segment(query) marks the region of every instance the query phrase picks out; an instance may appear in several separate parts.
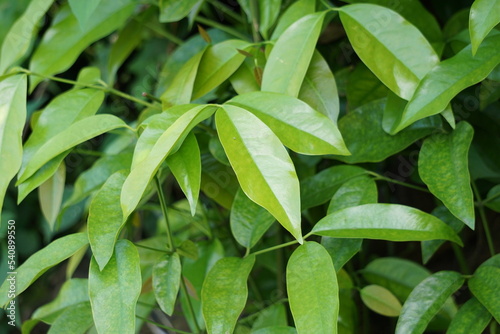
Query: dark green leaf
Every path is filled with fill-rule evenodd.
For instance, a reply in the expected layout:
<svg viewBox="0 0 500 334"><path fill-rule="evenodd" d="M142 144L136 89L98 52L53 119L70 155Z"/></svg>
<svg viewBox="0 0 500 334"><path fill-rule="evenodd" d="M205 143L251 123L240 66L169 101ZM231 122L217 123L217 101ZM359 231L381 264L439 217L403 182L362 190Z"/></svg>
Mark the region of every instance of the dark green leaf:
<svg viewBox="0 0 500 334"><path fill-rule="evenodd" d="M472 297L463 305L460 308L452 320L448 329L447 334L480 334L484 331L491 319L491 315L488 311L476 298Z"/></svg>
<svg viewBox="0 0 500 334"><path fill-rule="evenodd" d="M472 293L493 316L497 322L500 322L500 268L483 264L475 272L472 278L469 280L468 285Z"/></svg>
<svg viewBox="0 0 500 334"><path fill-rule="evenodd" d="M185 0L181 1L175 0L159 0L160 14L160 22L173 22L178 21L182 19L187 16L194 6L197 4L198 0Z"/></svg>
<svg viewBox="0 0 500 334"><path fill-rule="evenodd" d="M201 188L205 195L214 200L226 209L230 209L234 198L239 188L237 179L235 174L231 167L221 164L209 154L204 154L202 157L202 169Z"/></svg>
<svg viewBox="0 0 500 334"><path fill-rule="evenodd" d="M497 185L492 188L489 191L485 200L486 202L486 206L492 210L497 211L495 212L500 212L500 185Z"/></svg>
<svg viewBox="0 0 500 334"><path fill-rule="evenodd" d="M297 330L293 327L285 326L274 326L270 327L267 327L259 329L255 331L252 331L252 334L296 334Z"/></svg>
<svg viewBox="0 0 500 334"><path fill-rule="evenodd" d="M153 288L156 300L162 311L169 315L172 315L174 310L176 300L180 285L181 275L181 264L179 255L176 252L171 255L164 255L154 266L152 280Z"/></svg>
<svg viewBox="0 0 500 334"><path fill-rule="evenodd" d="M273 304L264 309L259 312L259 315L255 321L252 326L252 333L260 329L268 327L278 326L282 327L288 325L287 316L287 311L283 303L276 303L278 304Z"/></svg>
<svg viewBox="0 0 500 334"><path fill-rule="evenodd" d="M349 110L353 110L373 101L386 97L390 90L366 67L363 63L359 63L352 71L347 74L345 92L347 99L347 105Z"/></svg>

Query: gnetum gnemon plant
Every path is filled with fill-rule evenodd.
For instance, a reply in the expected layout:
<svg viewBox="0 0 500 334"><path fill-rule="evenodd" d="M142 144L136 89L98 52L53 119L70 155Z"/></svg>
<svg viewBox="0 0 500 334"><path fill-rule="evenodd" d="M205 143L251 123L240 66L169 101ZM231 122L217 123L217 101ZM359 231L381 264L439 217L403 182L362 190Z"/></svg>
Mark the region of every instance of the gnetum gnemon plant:
<svg viewBox="0 0 500 334"><path fill-rule="evenodd" d="M500 317L499 215L500 209L500 51L500 0L477 0L471 4L450 1L388 0L343 1L287 0L14 0L0 3L0 206L2 214L0 274L1 332L48 333L252 333L259 334L326 333L422 333L427 330L451 333L498 333Z"/></svg>

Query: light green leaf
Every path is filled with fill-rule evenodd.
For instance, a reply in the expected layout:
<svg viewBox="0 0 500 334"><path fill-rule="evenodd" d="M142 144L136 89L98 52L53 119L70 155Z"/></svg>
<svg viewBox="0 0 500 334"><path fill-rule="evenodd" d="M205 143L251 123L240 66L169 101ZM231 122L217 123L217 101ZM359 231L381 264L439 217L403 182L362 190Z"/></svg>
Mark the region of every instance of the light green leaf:
<svg viewBox="0 0 500 334"><path fill-rule="evenodd" d="M181 275L181 264L179 255L176 252L171 255L165 255L154 265L153 269L152 280L153 288L156 300L162 311L169 315L172 315L174 310L176 300L180 285Z"/></svg>
<svg viewBox="0 0 500 334"><path fill-rule="evenodd" d="M480 334L484 331L491 319L491 315L488 311L476 298L472 297L463 305L460 308L452 320L446 333L449 334Z"/></svg>
<svg viewBox="0 0 500 334"><path fill-rule="evenodd" d="M16 283L16 297L25 290L38 278L49 269L63 261L74 254L81 248L88 244L88 238L86 233L76 233L67 235L56 240L32 255L20 266L17 268ZM4 281L0 288L0 305L5 306L12 298L8 297L8 290L10 285L9 281Z"/></svg>
<svg viewBox="0 0 500 334"><path fill-rule="evenodd" d="M115 244L124 222L119 201L122 187L127 175L127 171L119 171L110 176L93 198L90 205L87 223L89 241L95 261L99 265L99 269L103 270L112 256L115 248Z"/></svg>
<svg viewBox="0 0 500 334"><path fill-rule="evenodd" d="M411 99L420 80L439 62L439 58L432 47L419 30L397 13L385 7L369 4L354 4L340 8L340 17L350 42L357 54L372 72L390 89L399 96L407 100ZM405 38L401 39L402 34Z"/></svg>
<svg viewBox="0 0 500 334"><path fill-rule="evenodd" d="M251 46L250 43L240 40L228 40L209 47L207 49L204 53L200 62L193 89L192 99L198 99L217 87L232 75L239 67L243 63L245 56L239 53L237 49L245 50Z"/></svg>
<svg viewBox="0 0 500 334"><path fill-rule="evenodd" d="M94 14L100 2L106 0L89 0L85 1L77 0L68 0L71 9L73 14L77 19L79 23L81 28L83 31L87 30L88 24L91 18Z"/></svg>
<svg viewBox="0 0 500 334"><path fill-rule="evenodd" d="M396 317L400 314L402 306L398 299L393 295L390 291L383 287L378 285L370 285L361 289L360 294L361 299L366 306L373 311L382 315L390 317Z"/></svg>
<svg viewBox="0 0 500 334"><path fill-rule="evenodd" d="M33 55L29 66L31 71L47 75L51 75L63 72L71 66L85 48L94 42L109 34L121 26L130 16L136 5L135 1L131 0L117 1L108 0L100 2L87 26L85 30L81 29L74 15L70 12L68 7L62 7L52 22L51 26L45 33L41 41ZM30 91L33 91L36 86L43 78L38 77L31 77L30 82Z"/></svg>
<svg viewBox="0 0 500 334"><path fill-rule="evenodd" d="M278 38L269 56L263 73L262 84L262 91L275 92L297 97L312 58L316 44L320 34L326 11L305 16L288 27L284 33Z"/></svg>
<svg viewBox="0 0 500 334"><path fill-rule="evenodd" d="M3 41L1 50L0 65L0 75L6 73L6 70L20 60L27 52L38 27L38 23L45 14L52 4L54 0L34 0L29 2L29 4L24 12L10 28Z"/></svg>
<svg viewBox="0 0 500 334"><path fill-rule="evenodd" d="M196 4L199 0L185 0L181 1L175 0L159 0L160 14L160 22L173 22L178 21L182 19L188 15L191 10Z"/></svg>
<svg viewBox="0 0 500 334"><path fill-rule="evenodd" d="M273 26L280 12L281 6L281 0L258 0L259 8L259 30L262 34L265 39L269 39L268 33L269 29Z"/></svg>
<svg viewBox="0 0 500 334"><path fill-rule="evenodd" d="M140 294L142 286L141 272L140 268L139 255L136 248L130 241L122 239L116 243L114 255L113 255L104 269L100 272L97 262L92 258L89 271L89 294L95 326L99 334L114 332L125 334L135 334L135 316L136 304Z"/></svg>
<svg viewBox="0 0 500 334"><path fill-rule="evenodd" d="M471 45L467 46L454 56L443 61L427 74L420 83L411 99L404 110L398 125L391 130L393 134L398 132L419 119L442 112L450 102L460 91L485 79L487 76L500 61L500 54L498 51L500 44L500 35L495 35L485 39L474 57L471 53Z"/></svg>
<svg viewBox="0 0 500 334"><path fill-rule="evenodd" d="M271 93L267 92L253 92L242 95L238 95L227 103L250 111L269 127L278 137L284 145L299 153L320 155L327 154L335 154L346 155L350 153L346 149L341 135L337 128L336 124L327 117L313 109L306 103L293 97L282 94Z"/></svg>
<svg viewBox="0 0 500 334"><path fill-rule="evenodd" d="M39 187L39 200L42 212L50 227L53 230L58 215L60 211L64 191L66 175L66 168L64 162L59 165L59 166L55 174L53 175Z"/></svg>
<svg viewBox="0 0 500 334"><path fill-rule="evenodd" d="M497 322L500 322L500 267L482 264L475 272L472 278L469 280L468 285L472 293L493 316Z"/></svg>
<svg viewBox="0 0 500 334"><path fill-rule="evenodd" d="M220 163L209 154L202 154L202 169L201 188L205 195L214 200L223 207L227 209L231 209L234 198L239 188L237 179L235 174L231 167L225 165Z"/></svg>
<svg viewBox="0 0 500 334"><path fill-rule="evenodd" d="M474 217L474 200L470 183L470 176L468 168L468 153L472 140L474 129L466 122L460 122L454 131L449 134L436 134L426 139L423 144L419 156L418 163L419 175L432 193L443 202L450 212L465 223L472 229L474 229L475 218Z"/></svg>
<svg viewBox="0 0 500 334"><path fill-rule="evenodd" d="M315 242L306 242L295 250L292 254L288 262L286 270L287 290L290 307L298 333L309 333L328 334L337 333L337 320L339 309L339 292L336 274L332 261L327 251L319 244Z"/></svg>
<svg viewBox="0 0 500 334"><path fill-rule="evenodd" d="M243 62L236 72L229 78L230 82L237 94L242 94L261 90L260 89L260 84L257 80L255 76L255 72L254 72L256 68L252 66L249 60Z"/></svg>
<svg viewBox="0 0 500 334"><path fill-rule="evenodd" d="M233 236L239 244L247 248L252 248L269 228L275 220L273 216L265 209L248 198L242 190L239 190L234 199L230 214L230 225Z"/></svg>
<svg viewBox="0 0 500 334"><path fill-rule="evenodd" d="M322 113L336 123L339 112L339 100L336 82L333 74L328 64L319 52L315 50L301 86L298 96L299 99L309 104L314 109Z"/></svg>
<svg viewBox="0 0 500 334"><path fill-rule="evenodd" d="M441 271L430 276L417 285L408 297L403 306L396 328L395 334L418 333L423 333L428 324L436 313L439 311L449 297L462 286L464 279L461 274L451 271Z"/></svg>
<svg viewBox="0 0 500 334"><path fill-rule="evenodd" d="M312 231L315 235L338 237L356 238L379 239L393 241L417 241L437 239L441 239L453 241L462 246L461 240L451 228L436 217L411 207L394 204L366 204L358 206L347 208L328 215L319 221L314 227Z"/></svg>
<svg viewBox="0 0 500 334"><path fill-rule="evenodd" d="M272 327L267 327L256 330L251 332L253 334L296 334L297 330L293 327L285 326L270 326Z"/></svg>
<svg viewBox="0 0 500 334"><path fill-rule="evenodd" d="M157 140L147 155L135 165L124 183L121 195L121 204L123 212L124 221L137 206L147 186L154 176L161 164L167 156L178 149L190 131L199 123L213 114L216 108L211 106L206 106L202 105L193 108L186 112L181 116L169 127L165 130Z"/></svg>
<svg viewBox="0 0 500 334"><path fill-rule="evenodd" d="M196 137L191 132L186 138L177 152L167 158L166 162L182 190L189 202L192 216L195 215L198 202L198 198L200 190L201 178L201 162L200 151Z"/></svg>
<svg viewBox="0 0 500 334"><path fill-rule="evenodd" d="M315 11L316 0L298 0L290 5L279 19L276 27L273 32L271 39L274 40L281 36L286 29L291 25L306 15L313 14Z"/></svg>
<svg viewBox="0 0 500 334"><path fill-rule="evenodd" d="M469 28L472 47L472 54L475 55L481 43L488 34L496 25L500 23L500 2L496 0L475 0L470 9Z"/></svg>
<svg viewBox="0 0 500 334"><path fill-rule="evenodd" d="M225 151L237 176L242 189L250 199L268 210L298 241L302 243L299 189L299 184L294 166L286 150L272 131L254 115L244 109L230 105L226 105L216 113L216 121L218 134Z"/></svg>
<svg viewBox="0 0 500 334"><path fill-rule="evenodd" d="M90 302L84 302L79 304L70 306L62 312L60 316L58 316L50 328L47 334L65 334L69 333L76 334L85 334L89 328L93 325L92 311L91 307Z"/></svg>
<svg viewBox="0 0 500 334"><path fill-rule="evenodd" d="M252 325L252 333L259 329L268 327L279 326L288 326L287 315L287 311L283 303L277 303L271 305L260 311L258 316Z"/></svg>
<svg viewBox="0 0 500 334"><path fill-rule="evenodd" d="M27 82L25 75L16 75L3 79L0 83L0 110L2 115L0 118L0 151L2 158L0 161L0 173L2 176L0 179L0 212L1 212L5 194L9 184L12 179L16 174L21 166L22 160L22 137L26 116L26 88Z"/></svg>
<svg viewBox="0 0 500 334"><path fill-rule="evenodd" d="M209 272L203 284L201 295L203 315L205 321L208 334L232 333L237 322L238 318L243 310L247 300L248 290L246 281L253 267L255 260L255 256L250 256L243 259L232 257L228 257L220 259Z"/></svg>
<svg viewBox="0 0 500 334"><path fill-rule="evenodd" d="M104 133L119 128L128 128L124 121L114 115L106 114L91 116L78 121L72 124L68 127L43 143L27 163L24 171L20 173L18 183L23 182L31 176L46 163L55 157L79 144Z"/></svg>

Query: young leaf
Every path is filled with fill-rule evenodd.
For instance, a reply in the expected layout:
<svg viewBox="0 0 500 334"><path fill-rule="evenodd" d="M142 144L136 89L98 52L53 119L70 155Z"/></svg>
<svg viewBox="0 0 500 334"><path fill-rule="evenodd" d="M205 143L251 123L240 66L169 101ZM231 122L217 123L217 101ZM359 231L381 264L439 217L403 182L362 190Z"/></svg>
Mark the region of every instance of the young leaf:
<svg viewBox="0 0 500 334"><path fill-rule="evenodd" d="M423 333L434 315L439 311L449 297L462 286L464 279L461 274L451 271L441 271L430 276L420 283L410 294L404 304L396 328L395 334L418 333Z"/></svg>
<svg viewBox="0 0 500 334"><path fill-rule="evenodd" d="M298 0L290 5L279 19L276 28L275 28L271 37L271 40L275 40L282 35L283 32L291 25L296 22L303 17L307 15L315 13L315 1L307 0Z"/></svg>
<svg viewBox="0 0 500 334"><path fill-rule="evenodd" d="M171 255L165 255L154 265L153 269L152 280L153 288L156 300L162 311L169 315L173 314L175 304L180 285L181 275L181 264L179 255L176 252Z"/></svg>
<svg viewBox="0 0 500 334"><path fill-rule="evenodd" d="M160 22L172 22L179 21L188 15L189 13L199 0L185 0L181 1L173 0L159 0L160 14Z"/></svg>
<svg viewBox="0 0 500 334"><path fill-rule="evenodd" d="M378 285L370 285L361 289L360 294L361 299L366 306L373 311L382 315L390 317L395 317L399 316L402 307L399 301L390 291L383 287Z"/></svg>
<svg viewBox="0 0 500 334"><path fill-rule="evenodd" d="M124 223L119 200L122 187L127 175L127 171L119 171L110 176L92 200L89 210L89 214L87 222L88 234L90 244L94 258L101 271L103 270L112 256L115 248L115 244Z"/></svg>
<svg viewBox="0 0 500 334"><path fill-rule="evenodd" d="M88 0L84 2L77 0L68 0L69 4L73 14L78 21L82 30L85 31L91 18L94 14L99 4L102 0Z"/></svg>
<svg viewBox="0 0 500 334"><path fill-rule="evenodd" d="M208 334L228 333L232 333L239 316L243 310L248 296L247 280L255 261L255 256L250 256L243 259L232 257L228 257L220 259L209 272L203 284L201 295L203 315L205 321Z"/></svg>
<svg viewBox="0 0 500 334"><path fill-rule="evenodd" d="M315 242L306 242L295 250L289 259L286 270L287 290L290 307L298 333L309 333L328 334L337 333L337 320L339 309L339 292L335 268L327 251L319 244Z"/></svg>
<svg viewBox="0 0 500 334"><path fill-rule="evenodd" d="M125 334L134 334L135 330L136 304L141 291L142 284L139 255L134 245L128 240L123 239L116 242L115 251L105 268L100 272L97 262L92 258L89 270L89 294L95 326L98 333L104 333L117 332Z"/></svg>
<svg viewBox="0 0 500 334"><path fill-rule="evenodd" d="M488 311L476 298L472 297L463 305L460 308L450 323L447 334L480 334L484 331L491 319L491 315Z"/></svg>
<svg viewBox="0 0 500 334"><path fill-rule="evenodd" d="M500 36L499 34L486 38L479 48L474 57L471 53L471 45L467 46L454 56L443 61L427 74L420 83L411 99L404 110L398 125L393 128L391 133L395 134L416 121L425 117L440 113L445 109L452 99L462 90L483 80L493 69L500 61L500 54L498 50L500 43Z"/></svg>
<svg viewBox="0 0 500 334"><path fill-rule="evenodd" d="M472 141L473 133L473 127L466 122L460 122L454 131L449 134L437 134L430 137L425 140L420 151L418 163L419 175L432 193L443 202L450 212L465 223L472 229L474 229L474 200L470 183L470 177L468 167L468 152Z"/></svg>
<svg viewBox="0 0 500 334"><path fill-rule="evenodd" d="M497 322L500 322L500 267L482 264L475 272L472 278L469 280L468 285L472 293L493 316Z"/></svg>
<svg viewBox="0 0 500 334"><path fill-rule="evenodd" d="M325 12L321 12L306 16L292 24L279 38L273 48L269 56L263 73L262 84L262 91L275 92L297 97L304 78L309 67L322 26Z"/></svg>
<svg viewBox="0 0 500 334"><path fill-rule="evenodd" d="M242 95L238 95L227 103L246 109L253 113L273 131L283 143L286 146L299 153L320 155L325 154L333 154L348 155L349 151L345 147L342 136L338 130L336 124L327 117L313 109L306 103L295 98L282 94L263 92L253 92Z"/></svg>
<svg viewBox="0 0 500 334"><path fill-rule="evenodd" d="M299 188L299 184L294 166L286 150L272 131L254 115L242 108L230 105L225 105L216 113L216 121L219 137L230 162L237 176L242 189L251 200L265 208L300 242L302 242Z"/></svg>
<svg viewBox="0 0 500 334"><path fill-rule="evenodd" d="M64 191L66 175L66 168L64 163L61 163L55 174L50 178L39 186L39 199L42 212L50 227L53 230L55 222L60 211Z"/></svg>
<svg viewBox="0 0 500 334"><path fill-rule="evenodd" d="M439 58L432 47L419 30L397 13L385 7L369 4L354 4L341 7L340 17L350 42L357 54L372 72L390 89L399 96L407 100L411 98L420 80L439 62ZM404 39L399 38L404 35Z"/></svg>
<svg viewBox="0 0 500 334"><path fill-rule="evenodd" d="M67 235L56 240L32 255L20 266L17 269L17 273L15 277L16 281L16 297L25 290L38 278L49 269L63 261L75 253L81 248L88 244L88 238L86 233L76 233ZM10 282L6 280L0 287L0 305L4 307L12 298L8 297L8 293Z"/></svg>
<svg viewBox="0 0 500 334"><path fill-rule="evenodd" d="M475 0L470 9L469 28L472 47L472 54L475 55L481 43L488 34L496 25L500 23L500 2L493 0Z"/></svg>
<svg viewBox="0 0 500 334"><path fill-rule="evenodd" d="M358 206L347 208L328 215L319 221L314 227L312 231L316 235L336 237L358 238L379 239L393 241L417 241L437 239L443 239L453 241L462 246L461 240L450 227L437 218L412 207L394 204L366 204Z"/></svg>
<svg viewBox="0 0 500 334"><path fill-rule="evenodd" d="M247 248L252 248L269 228L275 220L273 216L265 209L259 205L256 204L247 197L243 191L239 190L236 195L231 209L230 218L230 225L232 233L238 243Z"/></svg>
<svg viewBox="0 0 500 334"><path fill-rule="evenodd" d="M16 75L4 79L0 81L0 109L2 112L0 119L0 151L2 158L0 161L0 173L2 176L0 179L0 212L1 212L5 194L11 180L16 174L21 166L22 158L22 136L26 115L26 89L27 82L25 75Z"/></svg>
<svg viewBox="0 0 500 334"><path fill-rule="evenodd" d="M47 334L64 334L68 333L77 334L83 334L87 333L88 329L94 324L92 316L92 311L91 307L90 302L85 302L73 305L64 310L58 318L56 318L49 330Z"/></svg>

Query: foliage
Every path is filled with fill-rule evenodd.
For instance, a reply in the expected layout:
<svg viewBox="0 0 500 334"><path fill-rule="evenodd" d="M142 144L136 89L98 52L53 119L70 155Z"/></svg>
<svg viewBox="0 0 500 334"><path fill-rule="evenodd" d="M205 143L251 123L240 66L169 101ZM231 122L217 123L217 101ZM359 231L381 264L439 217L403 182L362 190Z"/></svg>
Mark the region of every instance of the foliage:
<svg viewBox="0 0 500 334"><path fill-rule="evenodd" d="M17 327L24 333L142 333L149 326L180 333L422 333L427 330L454 333L496 333L500 319L500 260L498 250L500 195L500 103L500 0L477 0L465 9L457 2L421 2L417 0L353 0L341 2L306 0L146 0L108 0L76 1L28 0L3 2L0 13L0 209L2 214L0 276L16 270ZM14 296L9 294L10 280L0 286L0 304L6 312ZM5 320L0 331L14 330ZM6 251L16 248L18 254L19 260Z"/></svg>

